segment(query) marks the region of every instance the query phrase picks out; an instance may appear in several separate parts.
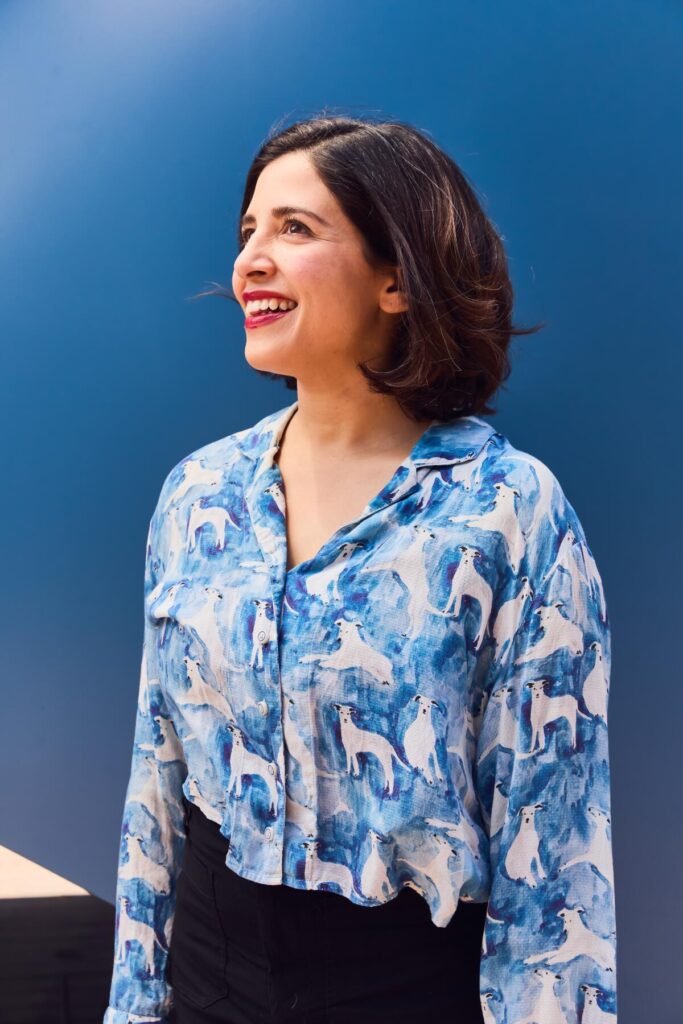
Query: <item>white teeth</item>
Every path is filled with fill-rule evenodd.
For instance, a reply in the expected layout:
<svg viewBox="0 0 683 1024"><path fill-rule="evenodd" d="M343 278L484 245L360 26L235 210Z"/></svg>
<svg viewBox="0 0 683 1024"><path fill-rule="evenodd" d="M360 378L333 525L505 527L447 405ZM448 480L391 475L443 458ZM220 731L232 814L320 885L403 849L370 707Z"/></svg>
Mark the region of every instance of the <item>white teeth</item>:
<svg viewBox="0 0 683 1024"><path fill-rule="evenodd" d="M266 298L258 300L249 300L246 304L245 310L247 315L250 315L260 311L271 310L271 311L280 310L284 311L293 309L298 304L292 300L281 300L274 298Z"/></svg>

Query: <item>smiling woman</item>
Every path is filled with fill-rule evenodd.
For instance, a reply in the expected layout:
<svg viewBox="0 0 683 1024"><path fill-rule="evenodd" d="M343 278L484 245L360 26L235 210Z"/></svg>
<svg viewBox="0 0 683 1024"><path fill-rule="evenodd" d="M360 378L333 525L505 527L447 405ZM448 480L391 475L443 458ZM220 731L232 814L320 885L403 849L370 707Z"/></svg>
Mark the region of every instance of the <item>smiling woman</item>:
<svg viewBox="0 0 683 1024"><path fill-rule="evenodd" d="M258 251L261 269L252 271L252 280L275 285L268 258L277 260L277 285L272 291L306 302L306 324L318 330L316 348L329 357L334 339L362 330L366 344L350 345L358 368L375 393L393 396L406 415L420 420L453 419L462 414L496 412L487 402L509 376L508 346L512 336L535 333L543 326L515 327L512 321L513 292L501 237L480 204L474 187L452 158L416 128L407 124L338 117L321 117L294 124L265 142L247 174L237 233L239 253ZM248 345L246 359L258 373L284 381L291 390L300 386L300 377L286 350L279 352L276 366L269 355L251 352ZM237 259L231 289L219 285L197 294L223 296L244 305L245 281L239 272L245 260ZM381 309L367 322L368 311L360 299L388 273L392 275ZM301 315L295 329L308 332ZM314 356L307 345L301 357Z"/></svg>
<svg viewBox="0 0 683 1024"><path fill-rule="evenodd" d="M512 294L502 242L455 161L410 125L323 117L293 125L266 141L247 174L231 288L245 316L245 357L252 369L296 387L297 401L187 455L166 475L149 528L145 578L145 636L130 779L124 807L117 892L116 956L106 1023L416 1024L425 1019L474 1023L523 1020L557 1024L615 1012L615 929L607 720L611 648L605 592L581 522L551 470L480 417L507 375L512 322Z"/></svg>

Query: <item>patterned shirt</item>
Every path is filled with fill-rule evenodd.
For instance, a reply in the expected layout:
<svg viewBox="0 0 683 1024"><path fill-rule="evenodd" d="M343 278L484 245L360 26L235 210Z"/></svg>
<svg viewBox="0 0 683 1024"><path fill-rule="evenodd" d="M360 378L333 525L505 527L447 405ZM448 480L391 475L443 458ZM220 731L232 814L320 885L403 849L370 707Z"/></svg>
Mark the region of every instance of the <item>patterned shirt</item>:
<svg viewBox="0 0 683 1024"><path fill-rule="evenodd" d="M284 481L275 458L286 424L299 406L296 401L246 428L196 450L169 470L150 522L145 564L143 649L130 777L124 803L116 897L115 961L105 1024L164 1021L174 1000L166 969L185 834L182 796L197 805L230 840L226 868L258 883L333 891L364 907L387 902L407 884L426 900L434 926L445 928L462 900L488 903L480 957L480 995L484 1021L571 1024L585 1017L616 1022L616 942L607 715L610 671L610 630L603 585L579 519L552 471L476 415L431 423L387 483L355 519L334 532L315 554L288 571Z"/></svg>

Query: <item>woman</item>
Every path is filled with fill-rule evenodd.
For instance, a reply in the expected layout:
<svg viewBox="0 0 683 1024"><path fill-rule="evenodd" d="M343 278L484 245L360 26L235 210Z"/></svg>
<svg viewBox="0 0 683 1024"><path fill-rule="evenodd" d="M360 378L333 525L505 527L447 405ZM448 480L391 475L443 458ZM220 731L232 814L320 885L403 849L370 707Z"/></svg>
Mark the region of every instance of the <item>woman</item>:
<svg viewBox="0 0 683 1024"><path fill-rule="evenodd" d="M297 389L296 402L188 455L169 472L150 523L145 574L145 638L131 774L125 801L117 892L116 955L106 1024L133 1021L412 1024L420 1019L554 1024L616 1009L616 955L607 720L611 636L602 584L579 519L550 468L514 446L479 414L495 412L487 402L507 376L511 323L512 292L501 240L454 161L415 128L326 116L293 125L266 141L248 172L232 286L245 317L247 362Z"/></svg>

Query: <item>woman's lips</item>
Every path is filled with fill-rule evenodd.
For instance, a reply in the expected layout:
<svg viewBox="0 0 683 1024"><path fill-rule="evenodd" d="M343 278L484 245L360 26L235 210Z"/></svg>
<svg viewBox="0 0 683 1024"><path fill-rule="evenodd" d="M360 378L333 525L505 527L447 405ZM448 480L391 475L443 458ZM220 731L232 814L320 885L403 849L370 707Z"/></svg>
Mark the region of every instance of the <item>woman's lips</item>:
<svg viewBox="0 0 683 1024"><path fill-rule="evenodd" d="M252 329L266 325L287 315L299 307L298 306L291 310L277 310L270 313L264 313L245 317L245 329Z"/></svg>

